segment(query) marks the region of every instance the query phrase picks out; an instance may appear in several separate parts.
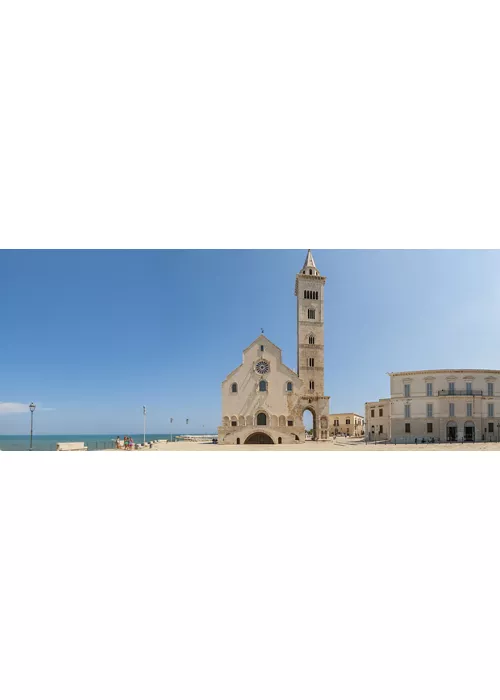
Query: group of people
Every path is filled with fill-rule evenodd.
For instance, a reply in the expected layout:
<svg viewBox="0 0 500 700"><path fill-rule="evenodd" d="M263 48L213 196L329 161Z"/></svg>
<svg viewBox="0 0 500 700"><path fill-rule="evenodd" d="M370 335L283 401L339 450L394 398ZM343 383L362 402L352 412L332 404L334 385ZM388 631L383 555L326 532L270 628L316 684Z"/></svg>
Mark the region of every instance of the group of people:
<svg viewBox="0 0 500 700"><path fill-rule="evenodd" d="M116 439L115 443L116 445L116 449L122 449L129 450L134 448L134 441L132 437L128 436L124 436L123 443L121 440L119 436L117 436Z"/></svg>

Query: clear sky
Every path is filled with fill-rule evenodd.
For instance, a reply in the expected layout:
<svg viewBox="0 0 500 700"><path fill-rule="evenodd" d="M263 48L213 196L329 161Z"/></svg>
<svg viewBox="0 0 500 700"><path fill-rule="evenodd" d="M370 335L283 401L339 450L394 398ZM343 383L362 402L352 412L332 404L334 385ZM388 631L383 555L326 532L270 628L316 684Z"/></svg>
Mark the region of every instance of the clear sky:
<svg viewBox="0 0 500 700"><path fill-rule="evenodd" d="M46 250L0 251L0 434L28 433L29 421L26 404L37 403L36 428L39 433L141 433L143 403L148 407L148 432L170 432L170 417L174 417L173 430L181 432L215 431L220 422L221 382L241 362L243 350L264 330L266 336L283 350L283 362L296 370L296 301L293 284L307 254L305 250ZM330 412L364 411L364 402L389 395L387 372L431 368L500 368L500 327L497 314L500 306L499 251L312 250L319 270L327 279L325 294L325 390L331 397Z"/></svg>

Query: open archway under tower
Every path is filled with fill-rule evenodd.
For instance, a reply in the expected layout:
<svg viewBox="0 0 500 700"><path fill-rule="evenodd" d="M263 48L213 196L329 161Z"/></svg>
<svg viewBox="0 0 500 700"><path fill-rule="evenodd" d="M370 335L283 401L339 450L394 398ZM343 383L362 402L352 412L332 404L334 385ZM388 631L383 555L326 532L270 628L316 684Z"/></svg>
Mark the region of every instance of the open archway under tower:
<svg viewBox="0 0 500 700"><path fill-rule="evenodd" d="M317 440L317 422L316 415L312 408L306 407L303 412L302 417L303 422L306 433L311 435L313 440Z"/></svg>

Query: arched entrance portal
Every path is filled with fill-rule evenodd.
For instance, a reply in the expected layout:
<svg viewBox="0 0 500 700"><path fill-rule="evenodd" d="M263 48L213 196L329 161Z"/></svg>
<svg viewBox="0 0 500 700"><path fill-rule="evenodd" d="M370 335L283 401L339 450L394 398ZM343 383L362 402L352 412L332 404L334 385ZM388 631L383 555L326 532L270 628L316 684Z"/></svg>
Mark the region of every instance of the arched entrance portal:
<svg viewBox="0 0 500 700"><path fill-rule="evenodd" d="M475 441L475 425L473 421L466 421L464 425L464 440L467 441Z"/></svg>
<svg viewBox="0 0 500 700"><path fill-rule="evenodd" d="M302 418L304 426L306 432L306 436L311 435L313 440L317 440L317 422L315 413L310 407L306 407L303 412Z"/></svg>
<svg viewBox="0 0 500 700"><path fill-rule="evenodd" d="M447 424L447 440L452 442L457 440L457 425L455 421L449 421Z"/></svg>
<svg viewBox="0 0 500 700"><path fill-rule="evenodd" d="M272 439L268 434L262 433L257 432L252 434L245 440L245 444L274 444Z"/></svg>

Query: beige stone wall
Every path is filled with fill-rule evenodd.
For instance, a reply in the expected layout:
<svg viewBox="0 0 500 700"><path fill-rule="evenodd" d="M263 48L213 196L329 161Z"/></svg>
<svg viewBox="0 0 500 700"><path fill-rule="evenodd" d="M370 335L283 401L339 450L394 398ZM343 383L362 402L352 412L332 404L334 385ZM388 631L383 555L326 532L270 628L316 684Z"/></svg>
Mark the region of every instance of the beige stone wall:
<svg viewBox="0 0 500 700"><path fill-rule="evenodd" d="M302 416L297 413L302 393L302 381L295 372L282 363L281 350L262 334L244 351L242 364L231 373L222 383L222 424L219 430L219 439L224 444L235 444L239 437L242 444L250 434L256 432L268 432L276 443L279 436L284 441L305 440L305 435ZM256 364L262 360L268 363L269 373L259 374L256 370ZM266 415L266 425L258 425L258 414ZM267 391L259 391L260 381L266 381ZM292 391L287 390L289 381L292 385ZM232 391L235 384L237 391Z"/></svg>
<svg viewBox="0 0 500 700"><path fill-rule="evenodd" d="M391 403L390 399L386 398L375 402L369 402L365 403L365 432L367 439L371 441L376 440L383 440L390 439L391 435Z"/></svg>
<svg viewBox="0 0 500 700"><path fill-rule="evenodd" d="M348 435L356 437L361 437L364 433L364 419L361 415L353 413L338 413L329 415L329 431L331 436L338 435Z"/></svg>
<svg viewBox="0 0 500 700"><path fill-rule="evenodd" d="M449 428L453 428L456 439L465 439L472 434L476 441L497 439L498 435L497 425L500 421L500 371L496 370L434 370L391 374L391 431L393 437L411 441L432 438L445 442L451 435ZM492 384L492 395L488 394Z"/></svg>

